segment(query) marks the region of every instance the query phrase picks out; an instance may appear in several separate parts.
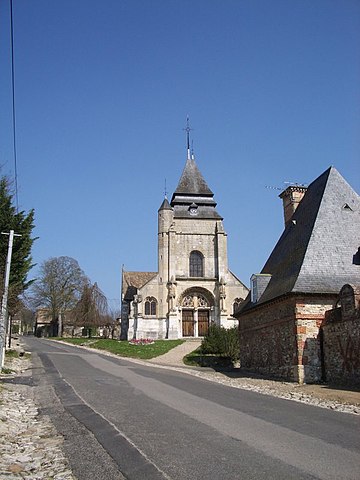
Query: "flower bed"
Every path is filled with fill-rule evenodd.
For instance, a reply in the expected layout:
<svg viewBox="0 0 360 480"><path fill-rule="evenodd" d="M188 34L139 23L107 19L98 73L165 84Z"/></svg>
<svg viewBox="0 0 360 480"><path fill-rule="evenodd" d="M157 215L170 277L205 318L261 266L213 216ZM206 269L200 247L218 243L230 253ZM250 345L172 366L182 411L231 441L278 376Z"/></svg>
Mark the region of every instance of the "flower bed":
<svg viewBox="0 0 360 480"><path fill-rule="evenodd" d="M150 339L144 339L140 338L142 339L133 339L129 341L129 345L137 345L135 346L144 345L150 345L155 343L154 340Z"/></svg>

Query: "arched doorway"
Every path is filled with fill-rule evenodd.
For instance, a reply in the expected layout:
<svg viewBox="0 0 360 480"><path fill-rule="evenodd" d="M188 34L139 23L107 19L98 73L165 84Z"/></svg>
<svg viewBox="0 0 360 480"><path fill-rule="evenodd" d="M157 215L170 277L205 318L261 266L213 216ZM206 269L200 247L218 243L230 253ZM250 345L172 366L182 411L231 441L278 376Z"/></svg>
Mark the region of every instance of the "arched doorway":
<svg viewBox="0 0 360 480"><path fill-rule="evenodd" d="M200 289L189 289L184 292L180 300L181 311L182 337L202 337L206 335L209 328L211 307L214 305L212 294L204 289L198 288Z"/></svg>

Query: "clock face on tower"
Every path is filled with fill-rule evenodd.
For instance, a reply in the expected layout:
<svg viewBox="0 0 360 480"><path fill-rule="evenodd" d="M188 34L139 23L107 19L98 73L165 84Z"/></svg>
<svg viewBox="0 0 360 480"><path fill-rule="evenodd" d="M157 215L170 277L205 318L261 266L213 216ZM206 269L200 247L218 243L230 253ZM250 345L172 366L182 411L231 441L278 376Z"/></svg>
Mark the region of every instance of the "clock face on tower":
<svg viewBox="0 0 360 480"><path fill-rule="evenodd" d="M189 210L190 214L193 215L197 215L198 211L198 207L196 206L191 206Z"/></svg>

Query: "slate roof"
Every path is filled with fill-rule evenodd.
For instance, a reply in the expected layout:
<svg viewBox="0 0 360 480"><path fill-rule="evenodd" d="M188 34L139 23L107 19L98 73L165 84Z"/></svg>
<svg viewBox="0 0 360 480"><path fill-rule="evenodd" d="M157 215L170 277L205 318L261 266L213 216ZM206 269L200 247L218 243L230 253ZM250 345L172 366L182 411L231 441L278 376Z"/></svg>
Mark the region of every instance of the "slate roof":
<svg viewBox="0 0 360 480"><path fill-rule="evenodd" d="M143 286L157 275L157 272L143 272L123 271L122 280L122 293L124 296L124 300L132 300L135 294L137 294L137 290Z"/></svg>
<svg viewBox="0 0 360 480"><path fill-rule="evenodd" d="M272 252L261 272L265 274L271 274L272 278L257 304L266 302L288 293L338 293L345 283L360 285L360 268L359 263L356 259L358 250L360 246L360 198L334 167L330 167L311 184ZM248 298L242 311L253 306Z"/></svg>
<svg viewBox="0 0 360 480"><path fill-rule="evenodd" d="M192 216L190 213L190 206L194 206L197 207L197 212L194 218L201 219L210 219L223 220L216 210L216 203L213 197L213 192L211 191L198 168L194 158L188 158L177 187L172 197L171 206L174 210L174 218L188 218Z"/></svg>
<svg viewBox="0 0 360 480"><path fill-rule="evenodd" d="M159 211L162 210L172 210L172 208L168 201L169 200L165 197L159 209Z"/></svg>
<svg viewBox="0 0 360 480"><path fill-rule="evenodd" d="M198 168L194 158L188 158L177 187L173 195L173 199L177 194L185 195L183 194L193 194L213 196L213 192L209 188Z"/></svg>

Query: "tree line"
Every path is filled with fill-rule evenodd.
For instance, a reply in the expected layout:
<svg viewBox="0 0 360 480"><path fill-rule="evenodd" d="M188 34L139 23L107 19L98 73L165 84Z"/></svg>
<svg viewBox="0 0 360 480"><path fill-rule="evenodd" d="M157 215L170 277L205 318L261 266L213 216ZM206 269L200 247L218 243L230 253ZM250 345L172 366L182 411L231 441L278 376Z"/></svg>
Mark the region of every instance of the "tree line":
<svg viewBox="0 0 360 480"><path fill-rule="evenodd" d="M84 273L75 259L65 256L49 258L41 264L38 278L31 288L31 302L34 307L44 309L51 318L51 321L55 335L61 336L62 333L63 321L75 327L84 327L89 330L101 326L111 326L114 319L110 313L106 297L96 283L92 284L89 279Z"/></svg>

